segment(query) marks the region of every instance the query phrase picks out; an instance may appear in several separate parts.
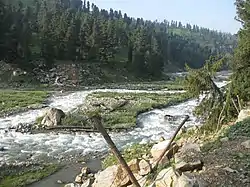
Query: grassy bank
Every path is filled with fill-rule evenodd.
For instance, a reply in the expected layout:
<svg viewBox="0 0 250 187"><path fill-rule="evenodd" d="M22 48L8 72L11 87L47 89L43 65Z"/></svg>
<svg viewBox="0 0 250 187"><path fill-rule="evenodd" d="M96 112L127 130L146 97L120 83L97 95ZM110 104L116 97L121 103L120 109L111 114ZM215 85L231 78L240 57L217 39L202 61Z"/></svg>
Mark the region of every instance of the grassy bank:
<svg viewBox="0 0 250 187"><path fill-rule="evenodd" d="M15 91L1 90L0 93L0 115L2 115L6 113L17 111L19 111L26 108L26 107L33 106L33 107L37 105L37 106L45 102L49 95L49 93L45 91Z"/></svg>
<svg viewBox="0 0 250 187"><path fill-rule="evenodd" d="M40 180L54 173L60 169L61 168L63 168L61 166L52 164L52 165L41 166L32 168L30 169L24 168L21 170L17 172L9 174L5 176L2 176L2 178L0 181L0 187L24 187L30 184Z"/></svg>

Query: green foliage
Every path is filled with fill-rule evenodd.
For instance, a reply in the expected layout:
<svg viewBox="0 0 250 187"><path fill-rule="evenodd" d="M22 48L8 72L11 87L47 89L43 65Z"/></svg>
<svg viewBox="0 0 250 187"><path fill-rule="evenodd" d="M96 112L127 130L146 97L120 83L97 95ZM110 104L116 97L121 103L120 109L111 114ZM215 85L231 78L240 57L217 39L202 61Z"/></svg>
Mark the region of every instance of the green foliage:
<svg viewBox="0 0 250 187"><path fill-rule="evenodd" d="M233 139L234 138L238 137L236 136L241 136L250 137L250 118L249 118L237 123L229 128L225 131L224 136L226 136Z"/></svg>
<svg viewBox="0 0 250 187"><path fill-rule="evenodd" d="M107 66L111 65L115 67L124 67L138 77L147 78L161 78L163 70L183 69L185 63L194 68L198 68L202 66L207 58L212 54L227 53L231 53L236 44L236 37L230 34L223 33L196 26L179 24L175 21L154 22L141 19L135 19L128 16L117 11L100 9L95 5L91 6L89 1L83 3L79 0L69 1L47 0L38 1L26 0L17 1L13 0L11 1L5 1L0 4L0 59L12 64L16 64L20 67L31 71L33 67L32 60L36 58L41 58L45 59L47 68L52 67L56 60L65 60L79 62L100 62Z"/></svg>
<svg viewBox="0 0 250 187"><path fill-rule="evenodd" d="M187 66L189 73L187 76L184 84L189 93L193 96L199 98L201 94L205 94L205 95L200 104L195 108L195 114L201 117L205 120L207 125L206 129L212 131L218 129L222 123L223 119L225 119L227 114L225 109L228 104L228 101L225 95L220 88L219 89L213 80L216 72L220 69L224 62L225 58L214 57L210 57L210 59L206 61L205 65L199 69L192 69Z"/></svg>
<svg viewBox="0 0 250 187"><path fill-rule="evenodd" d="M126 162L128 162L132 160L133 159L141 159L143 155L147 155L150 154L150 151L153 145L154 144L134 144L126 148L122 151L122 155ZM113 165L118 164L118 161L116 157L111 153L106 157L102 163L103 168L106 168Z"/></svg>
<svg viewBox="0 0 250 187"><path fill-rule="evenodd" d="M54 173L60 169L61 167L57 165L48 165L41 168L42 169L37 169L29 171L22 172L17 174L12 174L4 177L0 182L0 187L23 187L28 185L32 183L40 180L45 177L46 177Z"/></svg>
<svg viewBox="0 0 250 187"><path fill-rule="evenodd" d="M31 105L38 105L43 103L47 98L49 94L45 91L1 91L0 94L0 109L1 113L9 112L15 110L19 110L27 107Z"/></svg>
<svg viewBox="0 0 250 187"><path fill-rule="evenodd" d="M245 1L241 0L236 0L236 4L235 2L237 8L238 20L242 23L243 27L238 33L239 41L238 40L238 45L235 51L234 56L234 60L232 65L233 69L233 74L231 78L233 87L231 95L234 100L237 95L244 101L249 101L250 99L249 93L250 89L250 84L248 80L249 80L250 76L250 60L249 62L250 56L250 26L249 22L250 14L249 15L250 9L249 5L250 1L248 0Z"/></svg>

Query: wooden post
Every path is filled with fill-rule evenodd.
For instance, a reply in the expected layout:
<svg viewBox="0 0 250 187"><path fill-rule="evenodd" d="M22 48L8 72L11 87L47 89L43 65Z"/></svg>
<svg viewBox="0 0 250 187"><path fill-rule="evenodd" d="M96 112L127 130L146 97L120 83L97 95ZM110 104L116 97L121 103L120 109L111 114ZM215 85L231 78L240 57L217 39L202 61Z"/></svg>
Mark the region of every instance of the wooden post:
<svg viewBox="0 0 250 187"><path fill-rule="evenodd" d="M180 130L185 123L189 118L189 117L187 114L185 118L179 126L177 130L175 132L173 136L166 147L163 151L162 153L157 160L155 164L155 168L157 168L159 163L162 159L168 150L169 150L172 143Z"/></svg>
<svg viewBox="0 0 250 187"><path fill-rule="evenodd" d="M131 181L136 187L140 187L140 185L133 174L131 170L124 159L119 151L112 140L103 126L102 127L101 117L97 115L96 115L92 117L92 121L93 120L95 126L102 135L108 144L112 151L119 161L122 166L126 171Z"/></svg>

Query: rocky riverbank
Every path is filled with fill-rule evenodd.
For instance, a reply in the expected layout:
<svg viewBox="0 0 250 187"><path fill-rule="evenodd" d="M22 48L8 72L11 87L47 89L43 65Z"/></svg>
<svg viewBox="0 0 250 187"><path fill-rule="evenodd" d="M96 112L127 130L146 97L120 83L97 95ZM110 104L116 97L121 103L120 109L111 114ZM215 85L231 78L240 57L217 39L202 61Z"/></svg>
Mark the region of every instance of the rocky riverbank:
<svg viewBox="0 0 250 187"><path fill-rule="evenodd" d="M180 187L186 186L191 187L195 186L199 187L220 186L250 186L250 139L249 128L250 120L249 115L242 117L242 113L247 113L242 111L237 122L223 127L218 133L212 135L201 133L202 127L192 128L185 132L182 132L162 159L159 166L155 168L155 162L159 157L169 141L163 139L158 143L154 144L150 151L142 155L131 155L131 160L127 163L141 186L160 187L165 187L169 186ZM65 187L108 187L133 186L124 169L118 164L113 166L109 162L110 166L94 175L86 175L86 168L77 175L74 182L65 185ZM126 158L128 152L124 151L123 154Z"/></svg>

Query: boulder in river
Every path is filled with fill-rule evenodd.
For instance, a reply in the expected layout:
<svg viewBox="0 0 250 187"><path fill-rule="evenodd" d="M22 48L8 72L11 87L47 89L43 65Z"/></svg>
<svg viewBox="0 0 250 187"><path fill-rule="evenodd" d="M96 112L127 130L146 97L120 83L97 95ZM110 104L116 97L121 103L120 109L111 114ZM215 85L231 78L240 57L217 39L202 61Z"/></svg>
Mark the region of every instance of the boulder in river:
<svg viewBox="0 0 250 187"><path fill-rule="evenodd" d="M61 120L65 117L65 113L61 110L56 108L51 108L47 110L43 119L41 123L41 125L49 127L61 125Z"/></svg>

